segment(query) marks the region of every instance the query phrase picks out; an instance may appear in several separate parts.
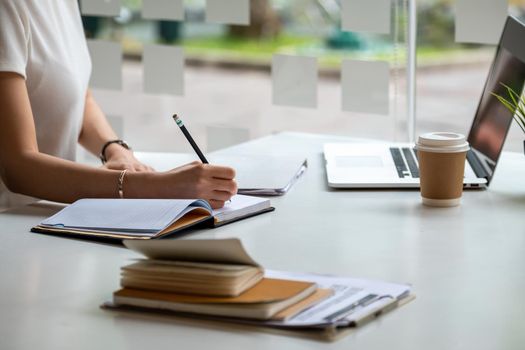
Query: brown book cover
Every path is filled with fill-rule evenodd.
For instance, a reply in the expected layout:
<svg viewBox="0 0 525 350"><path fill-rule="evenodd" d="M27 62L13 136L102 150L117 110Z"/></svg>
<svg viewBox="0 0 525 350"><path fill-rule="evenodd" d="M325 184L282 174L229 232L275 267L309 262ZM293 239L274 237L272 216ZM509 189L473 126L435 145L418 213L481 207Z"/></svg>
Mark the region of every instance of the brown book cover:
<svg viewBox="0 0 525 350"><path fill-rule="evenodd" d="M220 297L197 295L169 293L124 288L114 293L114 296L121 297L129 297L143 299L157 300L175 303L208 304L259 304L279 302L291 298L315 285L314 283L297 281L264 278L253 287L236 297Z"/></svg>
<svg viewBox="0 0 525 350"><path fill-rule="evenodd" d="M158 292L124 288L114 293L113 302L116 306L130 306L161 310L230 317L265 320L312 295L317 290L316 283L273 279L263 279L263 280L237 297L216 297Z"/></svg>

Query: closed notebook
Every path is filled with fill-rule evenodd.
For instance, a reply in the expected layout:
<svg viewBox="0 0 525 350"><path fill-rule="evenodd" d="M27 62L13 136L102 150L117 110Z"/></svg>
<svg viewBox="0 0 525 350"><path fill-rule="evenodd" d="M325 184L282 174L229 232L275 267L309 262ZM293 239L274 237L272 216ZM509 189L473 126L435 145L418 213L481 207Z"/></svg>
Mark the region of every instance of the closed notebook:
<svg viewBox="0 0 525 350"><path fill-rule="evenodd" d="M186 294L229 297L237 296L262 280L265 271L259 264L249 257L238 239L227 239L225 240L194 240L160 241L125 241L124 244L129 248L148 257L121 268L121 287L128 288Z"/></svg>
<svg viewBox="0 0 525 350"><path fill-rule="evenodd" d="M256 266L178 262L143 260L122 268L121 283L122 287L169 292L224 296L236 296L251 287L262 279L264 271L261 267Z"/></svg>
<svg viewBox="0 0 525 350"><path fill-rule="evenodd" d="M125 246L146 257L121 268L121 287L128 288L175 293L227 297L234 297L252 287L262 279L264 274L264 269L248 255L240 241L236 239L212 240L196 240L142 241L124 241Z"/></svg>
<svg viewBox="0 0 525 350"><path fill-rule="evenodd" d="M115 307L131 307L229 317L258 319L263 320L272 318L278 320L289 318L326 297L327 291L318 292L315 283L280 279L263 278L264 270L257 262L250 257L238 239L211 240L207 239L196 240L142 241L124 241L125 246L147 258L123 267L121 282L122 289L114 293L113 303Z"/></svg>
<svg viewBox="0 0 525 350"><path fill-rule="evenodd" d="M274 279L265 278L248 290L236 297L219 297L159 292L124 288L114 293L113 302L116 306L128 306L200 314L265 320L308 297L314 293L317 288L315 283Z"/></svg>
<svg viewBox="0 0 525 350"><path fill-rule="evenodd" d="M269 200L250 196L237 195L221 209L213 210L209 204L203 200L149 199L80 199L34 227L31 231L41 233L82 236L94 238L121 239L135 239L144 240L163 237L204 222L209 226L216 227L259 214L274 210L271 206Z"/></svg>

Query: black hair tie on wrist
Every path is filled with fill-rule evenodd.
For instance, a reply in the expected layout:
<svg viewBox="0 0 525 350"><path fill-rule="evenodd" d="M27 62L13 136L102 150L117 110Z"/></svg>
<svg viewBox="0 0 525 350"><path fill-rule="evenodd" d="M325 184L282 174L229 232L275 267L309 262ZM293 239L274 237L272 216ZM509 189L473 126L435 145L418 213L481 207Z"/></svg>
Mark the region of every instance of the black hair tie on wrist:
<svg viewBox="0 0 525 350"><path fill-rule="evenodd" d="M108 146L115 143L118 144L128 150L131 150L131 148L124 140L118 139L116 140L111 140L106 142L103 146L101 151L99 155L99 157L102 162L102 164L105 164L107 161L107 159L105 155L105 152Z"/></svg>

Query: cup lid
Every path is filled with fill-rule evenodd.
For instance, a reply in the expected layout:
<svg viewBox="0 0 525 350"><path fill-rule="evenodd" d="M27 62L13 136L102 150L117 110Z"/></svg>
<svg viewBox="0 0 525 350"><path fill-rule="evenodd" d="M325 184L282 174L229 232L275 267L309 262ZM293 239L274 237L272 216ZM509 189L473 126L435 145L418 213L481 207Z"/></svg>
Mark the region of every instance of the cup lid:
<svg viewBox="0 0 525 350"><path fill-rule="evenodd" d="M419 136L418 140L416 144L416 149L423 151L433 152L440 153L451 153L464 152L470 150L469 144L466 140L465 136L461 134L452 132L433 132L431 133L427 133Z"/></svg>

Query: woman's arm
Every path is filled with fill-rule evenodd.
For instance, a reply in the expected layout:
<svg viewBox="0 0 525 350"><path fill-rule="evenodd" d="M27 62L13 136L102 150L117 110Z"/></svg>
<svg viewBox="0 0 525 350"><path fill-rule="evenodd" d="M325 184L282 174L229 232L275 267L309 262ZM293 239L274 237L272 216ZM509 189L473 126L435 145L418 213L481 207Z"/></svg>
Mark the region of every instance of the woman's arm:
<svg viewBox="0 0 525 350"><path fill-rule="evenodd" d="M64 202L71 202L80 198L93 197L114 198L118 196L118 179L120 171L101 168L94 168L40 153L38 149L32 111L24 79L18 74L0 72L0 174L8 189L14 192L49 200ZM202 198L208 200L214 208L222 207L236 192L237 188L234 179L235 174L234 169L195 162L163 173L145 172L129 172L124 178L124 195L129 198ZM87 147L95 147L94 143Z"/></svg>
<svg viewBox="0 0 525 350"><path fill-rule="evenodd" d="M109 141L119 139L108 122L104 114L93 97L89 89L86 95L82 128L79 138L79 142L82 146L95 155L98 156L104 144ZM134 156L132 151L128 150L117 144L110 144L105 151L106 161L105 168L119 170L128 169L132 171L152 171L152 168L139 162Z"/></svg>

